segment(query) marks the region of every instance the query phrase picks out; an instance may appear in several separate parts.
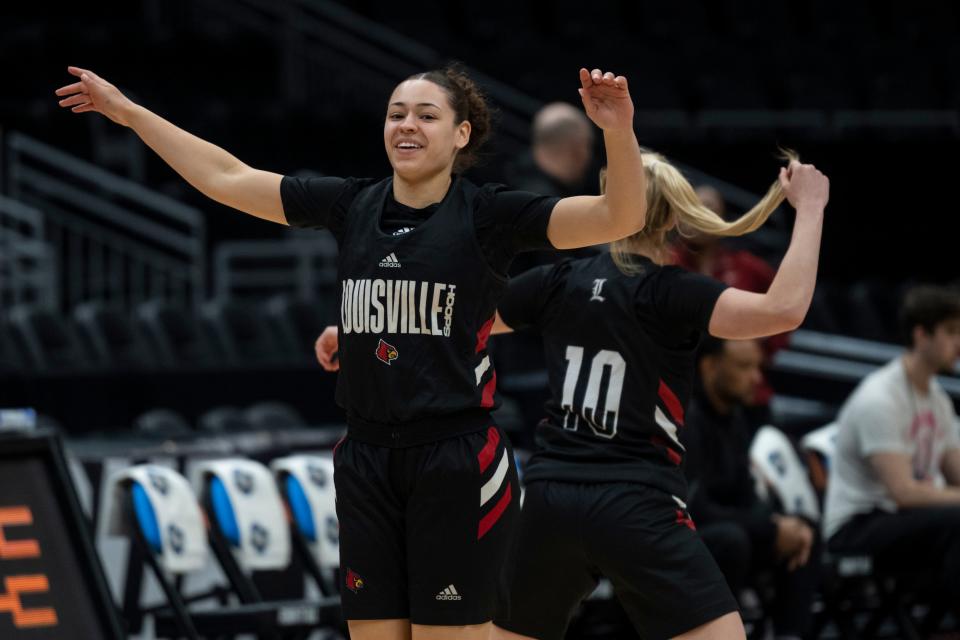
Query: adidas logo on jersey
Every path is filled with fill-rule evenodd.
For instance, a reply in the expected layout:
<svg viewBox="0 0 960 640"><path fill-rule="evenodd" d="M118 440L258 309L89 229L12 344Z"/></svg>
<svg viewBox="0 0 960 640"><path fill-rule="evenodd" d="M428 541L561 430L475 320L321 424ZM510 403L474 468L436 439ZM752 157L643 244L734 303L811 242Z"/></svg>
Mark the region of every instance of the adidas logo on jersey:
<svg viewBox="0 0 960 640"><path fill-rule="evenodd" d="M400 268L401 265L396 256L395 253L389 253L379 264L380 267L391 268Z"/></svg>
<svg viewBox="0 0 960 640"><path fill-rule="evenodd" d="M436 600L441 601L462 600L462 596L458 594L456 588L452 584L443 590L436 596Z"/></svg>

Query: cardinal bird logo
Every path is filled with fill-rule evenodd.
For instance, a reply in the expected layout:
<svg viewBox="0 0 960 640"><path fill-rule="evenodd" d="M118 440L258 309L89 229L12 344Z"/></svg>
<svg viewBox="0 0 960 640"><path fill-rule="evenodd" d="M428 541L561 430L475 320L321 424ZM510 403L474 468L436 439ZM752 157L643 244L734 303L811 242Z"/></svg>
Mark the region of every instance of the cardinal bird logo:
<svg viewBox="0 0 960 640"><path fill-rule="evenodd" d="M356 593L364 587L364 580L356 573L351 569L348 568L345 580L346 587L353 592Z"/></svg>
<svg viewBox="0 0 960 640"><path fill-rule="evenodd" d="M396 348L383 340L384 339L380 339L376 352L376 355L378 359L388 365L390 365L392 361L397 359L399 354Z"/></svg>

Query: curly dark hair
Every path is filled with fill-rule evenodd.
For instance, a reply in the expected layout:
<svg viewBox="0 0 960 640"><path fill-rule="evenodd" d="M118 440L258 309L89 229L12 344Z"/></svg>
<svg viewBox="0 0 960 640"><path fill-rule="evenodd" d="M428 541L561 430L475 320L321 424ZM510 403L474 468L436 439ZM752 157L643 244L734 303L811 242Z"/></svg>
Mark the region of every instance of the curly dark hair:
<svg viewBox="0 0 960 640"><path fill-rule="evenodd" d="M429 71L412 75L406 80L427 80L439 86L447 95L451 107L454 111L457 122L469 121L471 125L471 132L468 144L458 152L454 164L454 172L461 172L473 167L481 160L480 149L491 135L493 111L488 104L485 96L474 81L469 77L461 65L457 63L450 63L442 69Z"/></svg>

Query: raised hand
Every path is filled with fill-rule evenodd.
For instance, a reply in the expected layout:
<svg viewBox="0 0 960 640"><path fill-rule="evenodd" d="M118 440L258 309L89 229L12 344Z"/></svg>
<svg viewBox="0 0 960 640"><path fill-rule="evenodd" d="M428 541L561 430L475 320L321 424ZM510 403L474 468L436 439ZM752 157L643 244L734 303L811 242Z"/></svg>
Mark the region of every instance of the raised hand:
<svg viewBox="0 0 960 640"><path fill-rule="evenodd" d="M328 326L317 339L315 343L315 353L318 361L324 370L332 372L338 371L340 367L339 360L335 358L338 348L338 328L335 326Z"/></svg>
<svg viewBox="0 0 960 640"><path fill-rule="evenodd" d="M59 102L60 106L65 108L69 107L75 113L95 112L100 113L115 122L124 126L129 126L128 116L130 109L136 105L114 86L91 71L77 67L69 66L67 71L80 80L56 90L55 94L63 98Z"/></svg>
<svg viewBox="0 0 960 640"><path fill-rule="evenodd" d="M628 90L627 79L622 76L616 76L611 72L604 73L599 69L595 69L591 72L582 67L579 72L581 86L578 90L588 117L599 127L605 131L624 130L632 130L633 124L634 106Z"/></svg>
<svg viewBox="0 0 960 640"><path fill-rule="evenodd" d="M794 208L799 210L801 204L820 209L826 206L829 199L829 179L812 164L802 164L797 161L792 161L788 167L781 168L779 179L787 199Z"/></svg>

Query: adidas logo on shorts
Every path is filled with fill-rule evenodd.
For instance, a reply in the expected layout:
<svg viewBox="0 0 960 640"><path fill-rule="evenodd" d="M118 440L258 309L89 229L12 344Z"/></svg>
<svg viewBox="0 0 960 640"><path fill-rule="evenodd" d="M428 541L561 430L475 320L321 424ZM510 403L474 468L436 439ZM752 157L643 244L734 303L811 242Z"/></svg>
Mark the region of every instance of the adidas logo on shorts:
<svg viewBox="0 0 960 640"><path fill-rule="evenodd" d="M380 267L393 268L400 268L401 265L396 256L395 253L389 253L379 264Z"/></svg>
<svg viewBox="0 0 960 640"><path fill-rule="evenodd" d="M436 595L436 600L441 601L448 600L455 600L457 601L462 600L462 596L458 594L456 588L452 584Z"/></svg>

